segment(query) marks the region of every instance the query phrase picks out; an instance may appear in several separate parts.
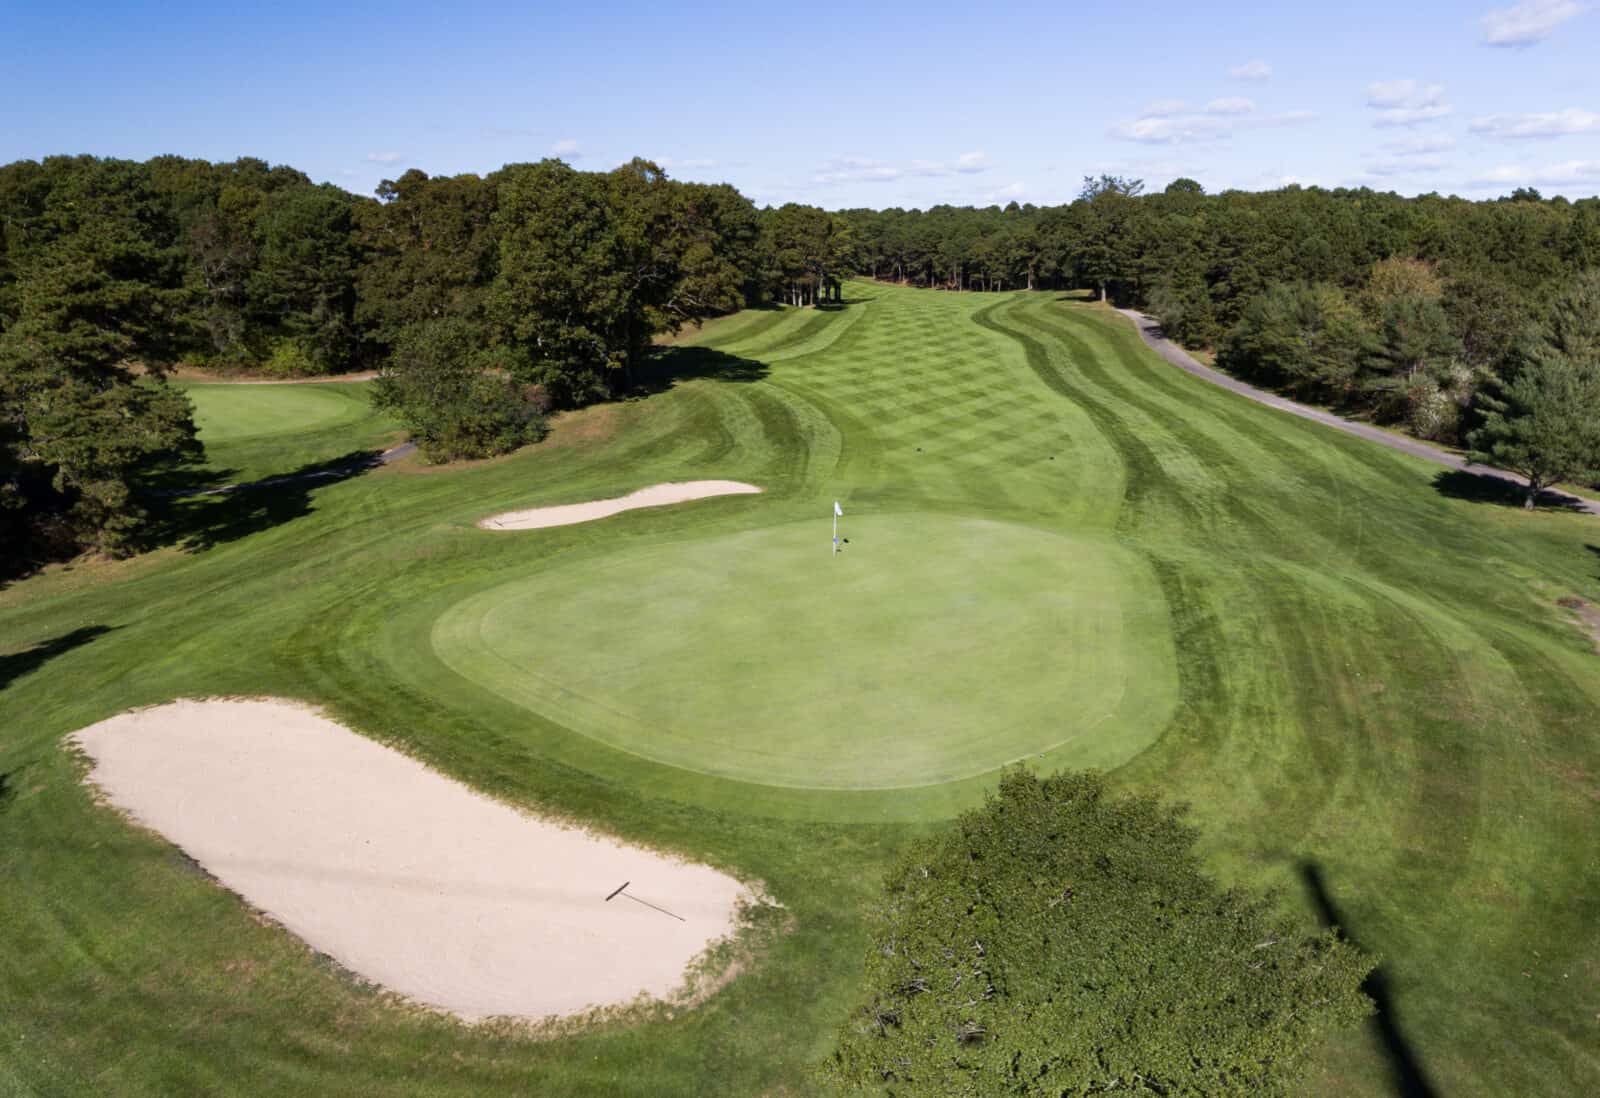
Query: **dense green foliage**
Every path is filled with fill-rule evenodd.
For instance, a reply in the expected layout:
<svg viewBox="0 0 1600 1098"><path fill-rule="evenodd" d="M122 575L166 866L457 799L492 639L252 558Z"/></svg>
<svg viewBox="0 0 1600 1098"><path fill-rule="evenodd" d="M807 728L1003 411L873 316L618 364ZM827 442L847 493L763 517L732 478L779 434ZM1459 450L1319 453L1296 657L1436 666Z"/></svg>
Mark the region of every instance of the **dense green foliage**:
<svg viewBox="0 0 1600 1098"><path fill-rule="evenodd" d="M158 361L171 347L183 268L174 255L175 222L141 185L138 168L116 162L86 161L80 172L49 180L14 170L0 177L0 210L6 211L0 302L0 561L12 562L55 549L90 545L113 552L133 547L146 513L132 492L139 473L190 456L196 449L187 401L154 376L138 377L124 365L131 356Z"/></svg>
<svg viewBox="0 0 1600 1098"><path fill-rule="evenodd" d="M822 761L870 734L897 747L873 789L729 778L605 744L534 701L514 701L453 669L440 627L451 611L510 583L562 599L561 576L596 576L612 563L642 592L670 594L670 579L628 565L737 572L749 615L760 618L794 580L773 575L789 533L810 531L811 567L827 567L831 501L842 499L850 544L837 562L861 575L907 569L910 552L960 553L961 542L878 543L878 529L1025 528L966 560L977 591L996 592L1027 568L1073 566L1089 545L1139 560L1164 604L1123 633L1153 667L1162 632L1176 664L1178 703L1109 777L1115 788L1191 803L1207 871L1225 881L1282 892L1304 935L1330 922L1382 962L1369 987L1384 1023L1332 1036L1305 1080L1306 1095L1393 1098L1412 1077L1453 1098L1595 1094L1593 968L1600 951L1600 866L1595 865L1600 659L1558 598L1600 599L1594 517L1483 505L1470 478L1252 403L1172 369L1119 316L1045 293L957 294L848 282L840 309L756 308L686 333L662 360L680 373L648 397L553 416L549 438L495 463L385 469L188 502L177 517L195 548L49 570L0 591L0 1093L98 1094L729 1096L826 1094L813 1075L854 1004L881 880L904 846L981 800L998 775L902 785L887 767L914 768L919 729L821 722L802 730ZM760 880L774 899L735 980L697 1007L538 1037L507 1025L470 1026L393 1005L245 909L169 846L96 802L62 736L128 707L187 697L265 694L322 704L336 718L496 796ZM809 599L785 659L830 657L914 712L931 711L944 684L898 663L897 632L925 606L961 606L977 625L1018 610L952 582L865 610L842 599ZM671 633L672 615L652 608L626 644L680 651L682 696L745 714L733 732L747 757L796 737L787 700L745 693L738 636ZM705 477L749 480L765 493L631 512L601 522L516 534L475 528L500 510L619 496L647 484ZM343 447L275 430L253 443L242 397L197 390L199 416L231 439L222 461L263 477L379 442L391 425L354 422ZM1056 767L1067 698L1051 698L1025 731L984 727ZM1110 638L1072 643L1070 623L1031 636L1041 658L1088 670ZM638 602L619 581L612 636L629 634ZM920 631L917 644L961 643L964 630ZM1017 684L1001 666L985 690L1001 696ZM1129 747L1090 728L1079 742ZM283 388L260 389L264 420Z"/></svg>
<svg viewBox="0 0 1600 1098"><path fill-rule="evenodd" d="M628 385L654 335L740 308L756 293L760 229L753 206L730 187L675 183L644 161L607 173L579 173L556 161L510 166L490 176L431 179L417 171L381 185L376 201L312 183L299 172L248 159L222 165L162 156L146 163L60 157L0 167L0 542L8 566L89 546L120 553L149 539L149 509L135 497L139 474L196 456L183 398L164 386L161 371L173 362L284 375L327 375L367 366L386 373L376 398L414 432L425 451L438 459L499 454L540 437L543 411L614 395ZM146 371L137 383L129 363Z"/></svg>
<svg viewBox="0 0 1600 1098"><path fill-rule="evenodd" d="M47 543L121 550L137 544L147 526L133 486L144 470L183 459L190 451L182 404L161 390L160 369L171 362L299 375L371 368L389 374L379 397L438 459L500 453L538 436L540 413L616 396L639 381L653 339L757 301L836 305L841 278L859 275L956 290L1081 287L1155 312L1171 335L1189 345L1214 345L1227 369L1449 443L1463 442L1489 408L1477 392L1509 381L1519 332L1545 320L1547 303L1600 258L1600 201L1547 201L1525 191L1499 202L1299 188L1210 196L1188 179L1147 195L1138 179L1088 178L1078 200L1063 206L824 211L797 203L760 211L730 186L676 182L639 159L608 172L580 172L555 159L442 179L411 170L365 199L250 158L223 165L163 156L144 163L58 156L0 167L0 329L6 373L0 463L8 546ZM64 386L48 340L81 340L72 325L98 331L93 384ZM130 361L154 371L137 389L121 370ZM1526 371L1523 387L1557 383L1544 371Z"/></svg>
<svg viewBox="0 0 1600 1098"><path fill-rule="evenodd" d="M1510 377L1499 385L1497 393L1483 397L1489 408L1485 423L1471 438L1478 458L1524 474L1529 482L1525 505L1533 508L1541 489L1556 482L1581 478L1600 479L1600 272L1590 272L1556 304L1548 321L1531 331L1520 349Z"/></svg>
<svg viewBox="0 0 1600 1098"><path fill-rule="evenodd" d="M508 375L493 352L477 343L477 330L464 318L450 316L405 327L397 339L385 372L374 382L373 403L392 414L410 431L411 437L431 460L441 461L487 457L506 452L543 437L547 402L530 386Z"/></svg>
<svg viewBox="0 0 1600 1098"><path fill-rule="evenodd" d="M844 1028L828 1074L857 1089L895 1095L1083 1096L1110 1092L1168 1096L1297 1094L1307 1055L1329 1032L1358 1023L1372 1007L1359 988L1374 965L1330 930L1307 936L1267 898L1221 888L1203 873L1192 828L1152 797L1114 797L1097 773L1061 773L1043 780L1026 771L1012 770L983 807L963 814L951 830L911 845L889 876L866 959L866 1002Z"/></svg>

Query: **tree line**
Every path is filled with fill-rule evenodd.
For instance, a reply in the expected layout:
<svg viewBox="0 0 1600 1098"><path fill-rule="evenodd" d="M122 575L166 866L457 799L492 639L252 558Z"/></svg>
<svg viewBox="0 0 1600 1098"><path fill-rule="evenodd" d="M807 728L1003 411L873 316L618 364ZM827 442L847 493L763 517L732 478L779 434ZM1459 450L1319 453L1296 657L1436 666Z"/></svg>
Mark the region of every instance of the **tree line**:
<svg viewBox="0 0 1600 1098"><path fill-rule="evenodd" d="M0 549L12 560L91 547L116 553L136 548L150 523L138 484L151 470L193 460L199 452L187 401L163 379L173 364L294 376L377 369L376 401L394 410L429 456L443 460L503 452L540 436L546 412L617 395L638 381L656 335L755 303L808 307L838 299L841 279L865 276L947 291L1078 290L1152 311L1179 342L1215 351L1230 371L1448 442L1473 442L1547 483L1589 473L1600 460L1586 441L1555 462L1530 457L1528 409L1563 393L1566 441L1600 409L1586 337L1567 339L1565 373L1526 366L1595 306L1581 273L1600 264L1600 201L1546 200L1527 190L1494 202L1309 188L1210 195L1189 179L1148 195L1139 180L1094 177L1071 204L832 211L795 203L761 210L731 186L678 182L644 159L604 172L581 172L558 160L509 165L486 176L433 177L411 170L364 198L254 158L219 164L168 156L140 162L77 156L0 166Z"/></svg>

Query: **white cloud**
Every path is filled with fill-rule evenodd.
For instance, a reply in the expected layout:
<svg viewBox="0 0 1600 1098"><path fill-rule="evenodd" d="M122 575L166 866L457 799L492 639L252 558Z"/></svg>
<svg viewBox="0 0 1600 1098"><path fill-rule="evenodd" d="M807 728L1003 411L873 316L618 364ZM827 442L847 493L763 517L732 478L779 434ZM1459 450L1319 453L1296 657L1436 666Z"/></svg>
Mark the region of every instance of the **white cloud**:
<svg viewBox="0 0 1600 1098"><path fill-rule="evenodd" d="M1418 90L1418 84L1414 79L1370 83L1367 88L1367 103L1372 108L1395 108L1405 104L1415 96Z"/></svg>
<svg viewBox="0 0 1600 1098"><path fill-rule="evenodd" d="M1408 127L1435 120L1445 117L1452 113L1452 108L1444 104L1432 104L1427 106L1410 108L1394 108L1380 112L1374 124L1380 127Z"/></svg>
<svg viewBox="0 0 1600 1098"><path fill-rule="evenodd" d="M1394 157L1410 157L1425 156L1454 149L1456 145L1455 138L1445 135L1418 135L1384 142L1381 146L1382 150Z"/></svg>
<svg viewBox="0 0 1600 1098"><path fill-rule="evenodd" d="M1150 102L1143 107L1138 117L1142 119L1153 118L1165 118L1193 113L1193 109L1185 101L1174 99L1165 99Z"/></svg>
<svg viewBox="0 0 1600 1098"><path fill-rule="evenodd" d="M1444 117L1452 113L1452 108L1443 101L1444 89L1440 84L1420 85L1416 80L1404 79L1370 84L1367 89L1367 105L1377 113L1373 123L1380 127L1410 126Z"/></svg>
<svg viewBox="0 0 1600 1098"><path fill-rule="evenodd" d="M890 182L906 176L925 177L940 177L955 174L974 174L989 170L990 164L988 156L982 150L959 154L954 162L949 163L920 159L913 160L903 167L869 158L854 156L837 156L815 172L812 177L813 184L828 185L857 182Z"/></svg>
<svg viewBox="0 0 1600 1098"><path fill-rule="evenodd" d="M1247 81L1267 81L1272 75L1272 66L1266 62L1258 59L1250 61L1244 64L1231 68L1228 73L1232 78Z"/></svg>
<svg viewBox="0 0 1600 1098"><path fill-rule="evenodd" d="M1582 13L1584 5L1574 0L1525 0L1510 7L1491 10L1479 20L1484 30L1484 44L1497 47L1526 47L1544 40L1560 25Z"/></svg>
<svg viewBox="0 0 1600 1098"><path fill-rule="evenodd" d="M1600 131L1600 114L1575 108L1555 112L1522 114L1498 114L1475 119L1470 124L1471 132L1482 136L1500 139L1540 139Z"/></svg>
<svg viewBox="0 0 1600 1098"><path fill-rule="evenodd" d="M1378 177L1385 177L1435 173L1443 170L1447 166L1441 157L1430 155L1409 155L1404 157L1380 160L1369 163L1366 170L1368 175Z"/></svg>
<svg viewBox="0 0 1600 1098"><path fill-rule="evenodd" d="M580 145L576 139L567 138L556 141L551 148L551 152L558 157L568 157L574 159L581 157Z"/></svg>
<svg viewBox="0 0 1600 1098"><path fill-rule="evenodd" d="M1173 117L1147 117L1113 124L1108 130L1109 137L1149 144L1185 144L1219 140L1230 135L1233 129L1228 122L1219 118L1207 116L1185 115Z"/></svg>
<svg viewBox="0 0 1600 1098"><path fill-rule="evenodd" d="M1253 113L1256 109L1256 105L1251 99L1242 97L1224 97L1211 100L1205 107L1206 112L1215 115L1241 115Z"/></svg>
<svg viewBox="0 0 1600 1098"><path fill-rule="evenodd" d="M1470 185L1476 187L1539 185L1543 186L1588 183L1600 184L1600 160L1573 160L1538 168L1528 168L1518 165L1500 165L1475 178Z"/></svg>
<svg viewBox="0 0 1600 1098"><path fill-rule="evenodd" d="M1202 114L1193 113L1156 117L1149 116L1113 123L1108 129L1108 135L1114 139L1161 145L1190 144L1223 140L1242 130L1293 126L1312 121L1316 116L1310 111L1294 111L1271 115L1246 114L1237 110L1237 104L1245 101L1219 100L1212 103L1235 107L1235 113L1217 112Z"/></svg>
<svg viewBox="0 0 1600 1098"><path fill-rule="evenodd" d="M854 182L888 182L901 178L902 170L879 161L857 156L842 156L834 158L811 178L814 183L826 185Z"/></svg>
<svg viewBox="0 0 1600 1098"><path fill-rule="evenodd" d="M401 162L404 158L403 154L394 151L367 152L365 160L372 163L391 164Z"/></svg>

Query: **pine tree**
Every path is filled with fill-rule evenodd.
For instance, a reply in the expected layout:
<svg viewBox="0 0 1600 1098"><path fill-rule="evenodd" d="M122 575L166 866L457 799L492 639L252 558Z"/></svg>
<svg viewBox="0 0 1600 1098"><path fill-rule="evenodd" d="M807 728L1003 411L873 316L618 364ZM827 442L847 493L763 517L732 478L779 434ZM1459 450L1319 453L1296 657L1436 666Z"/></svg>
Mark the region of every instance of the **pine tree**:
<svg viewBox="0 0 1600 1098"><path fill-rule="evenodd" d="M1479 395L1487 410L1484 425L1470 436L1474 459L1517 471L1529 480L1523 506L1533 509L1542 490L1559 481L1600 478L1600 270L1582 275L1554 306L1549 320L1530 329L1518 351L1510 379Z"/></svg>

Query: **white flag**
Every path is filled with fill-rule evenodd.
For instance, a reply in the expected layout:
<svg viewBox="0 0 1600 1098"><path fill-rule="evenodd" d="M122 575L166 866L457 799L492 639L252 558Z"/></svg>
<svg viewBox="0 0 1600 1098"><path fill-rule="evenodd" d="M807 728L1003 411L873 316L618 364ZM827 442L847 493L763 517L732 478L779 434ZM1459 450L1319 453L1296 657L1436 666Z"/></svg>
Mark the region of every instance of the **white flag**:
<svg viewBox="0 0 1600 1098"><path fill-rule="evenodd" d="M834 513L836 517L842 517L842 510L838 501L835 501L834 506Z"/></svg>

